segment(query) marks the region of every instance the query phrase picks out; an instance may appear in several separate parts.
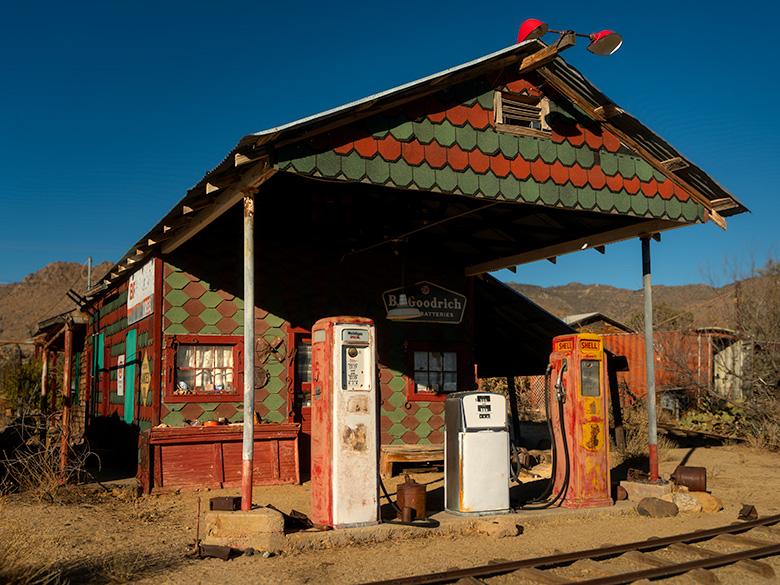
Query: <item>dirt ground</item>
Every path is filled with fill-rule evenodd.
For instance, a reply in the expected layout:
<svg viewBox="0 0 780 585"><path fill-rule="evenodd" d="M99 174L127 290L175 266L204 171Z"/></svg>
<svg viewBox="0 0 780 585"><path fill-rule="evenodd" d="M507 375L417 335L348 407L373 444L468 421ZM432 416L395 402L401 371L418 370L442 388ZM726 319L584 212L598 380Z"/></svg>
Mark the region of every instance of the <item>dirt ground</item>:
<svg viewBox="0 0 780 585"><path fill-rule="evenodd" d="M724 510L713 514L690 513L664 519L645 518L632 511L617 516L607 510L584 519L573 513L538 515L530 522L521 521L522 535L500 539L472 532L442 536L398 539L372 544L353 544L331 548L283 553L266 559L259 555L239 556L228 561L192 558L198 497L205 509L211 496L238 495L237 489L134 497L132 490L124 487L83 487L60 493L55 503L40 502L28 494L7 496L0 501L0 569L13 572L58 570L72 583L168 583L188 585L239 582L248 584L359 583L478 565L494 559L509 560L634 541L733 523L743 504L753 504L762 516L780 513L778 454L738 445L678 448L668 452L660 463L661 477L668 478L678 464L707 467L707 490L724 502ZM285 513L293 509L309 514L308 484L255 488L254 503L261 505L271 504ZM427 484L429 513L440 511L444 480L439 470L412 474L417 481ZM527 483L525 489L541 490L541 481ZM613 470L613 479L626 472L624 465ZM534 470L549 474L549 464ZM398 477L387 488L394 493Z"/></svg>

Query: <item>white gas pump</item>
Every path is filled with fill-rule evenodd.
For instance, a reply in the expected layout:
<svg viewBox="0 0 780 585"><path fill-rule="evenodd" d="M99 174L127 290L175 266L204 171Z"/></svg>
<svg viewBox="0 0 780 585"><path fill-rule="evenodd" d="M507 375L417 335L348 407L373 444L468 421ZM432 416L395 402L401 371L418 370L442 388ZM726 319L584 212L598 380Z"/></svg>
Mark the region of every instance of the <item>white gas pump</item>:
<svg viewBox="0 0 780 585"><path fill-rule="evenodd" d="M504 513L509 512L510 457L506 399L502 394L483 392L456 392L446 397L445 404L445 508L448 512L461 515L474 514L478 515Z"/></svg>
<svg viewBox="0 0 780 585"><path fill-rule="evenodd" d="M368 318L340 316L319 320L312 329L312 382L311 519L315 525L345 527L375 524L379 522L378 447L376 396L376 364L374 323Z"/></svg>

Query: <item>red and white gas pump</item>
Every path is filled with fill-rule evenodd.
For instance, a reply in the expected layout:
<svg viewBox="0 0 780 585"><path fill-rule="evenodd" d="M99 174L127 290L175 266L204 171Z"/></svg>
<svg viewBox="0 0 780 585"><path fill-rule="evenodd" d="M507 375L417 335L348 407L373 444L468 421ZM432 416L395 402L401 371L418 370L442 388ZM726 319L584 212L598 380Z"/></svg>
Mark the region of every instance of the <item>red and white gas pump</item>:
<svg viewBox="0 0 780 585"><path fill-rule="evenodd" d="M602 339L598 335L583 333L556 337L553 341L553 352L550 356L552 385L548 388L553 432L556 452L556 464L553 494L562 494L562 505L571 508L596 507L610 506L614 503L610 496L610 473L608 451L608 432L607 371Z"/></svg>
<svg viewBox="0 0 780 585"><path fill-rule="evenodd" d="M372 319L358 317L340 316L318 320L312 330L312 432L311 459L311 519L315 525L345 527L378 524L379 518L378 450L375 331Z"/></svg>

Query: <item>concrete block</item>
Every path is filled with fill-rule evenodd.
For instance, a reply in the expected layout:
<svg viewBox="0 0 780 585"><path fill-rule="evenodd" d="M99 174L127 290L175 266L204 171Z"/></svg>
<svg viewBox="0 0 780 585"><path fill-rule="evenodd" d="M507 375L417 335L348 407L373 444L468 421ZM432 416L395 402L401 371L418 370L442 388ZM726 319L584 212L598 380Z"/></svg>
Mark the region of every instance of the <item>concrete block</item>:
<svg viewBox="0 0 780 585"><path fill-rule="evenodd" d="M260 508L249 511L210 511L205 514L204 522L205 536L203 540L204 544L222 545L242 550L250 547L258 551L278 552L285 549L287 544L284 532L284 518L280 512L267 508Z"/></svg>
<svg viewBox="0 0 780 585"><path fill-rule="evenodd" d="M620 486L624 488L628 496L628 500L638 502L647 497L663 499L665 495L672 493L672 483L656 484L628 481L621 481Z"/></svg>

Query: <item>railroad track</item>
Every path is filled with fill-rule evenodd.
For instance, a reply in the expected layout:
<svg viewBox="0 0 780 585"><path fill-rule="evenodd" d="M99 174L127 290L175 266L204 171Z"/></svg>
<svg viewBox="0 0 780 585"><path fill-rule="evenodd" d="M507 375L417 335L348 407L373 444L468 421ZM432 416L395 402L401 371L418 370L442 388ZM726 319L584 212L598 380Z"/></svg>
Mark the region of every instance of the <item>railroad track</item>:
<svg viewBox="0 0 780 585"><path fill-rule="evenodd" d="M529 584L562 585L568 583L595 585L613 585L664 579L684 574L687 582L715 585L722 582L712 569L729 566L734 575L730 581L736 583L758 583L776 581L775 568L765 560L780 554L780 528L773 526L780 522L780 514L721 527L662 538L655 538L644 541L508 562L502 562L464 569L373 582L365 585L421 585L451 583L462 585L514 585Z"/></svg>

